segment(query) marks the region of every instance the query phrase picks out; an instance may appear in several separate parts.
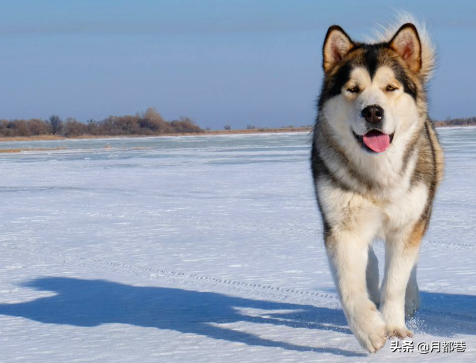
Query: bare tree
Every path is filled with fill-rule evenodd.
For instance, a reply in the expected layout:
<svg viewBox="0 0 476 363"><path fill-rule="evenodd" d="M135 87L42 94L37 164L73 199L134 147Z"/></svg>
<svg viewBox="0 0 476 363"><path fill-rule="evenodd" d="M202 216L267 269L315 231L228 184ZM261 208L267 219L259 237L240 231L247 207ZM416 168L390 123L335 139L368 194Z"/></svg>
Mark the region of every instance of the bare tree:
<svg viewBox="0 0 476 363"><path fill-rule="evenodd" d="M52 115L49 119L50 123L51 133L55 135L57 134L61 134L62 130L63 123L60 117L56 115Z"/></svg>

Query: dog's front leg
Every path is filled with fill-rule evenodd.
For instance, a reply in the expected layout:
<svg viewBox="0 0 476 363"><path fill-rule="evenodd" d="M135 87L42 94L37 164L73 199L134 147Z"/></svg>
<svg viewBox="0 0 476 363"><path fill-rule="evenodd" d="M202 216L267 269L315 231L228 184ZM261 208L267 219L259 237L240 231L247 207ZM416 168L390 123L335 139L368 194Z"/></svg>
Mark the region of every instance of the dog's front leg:
<svg viewBox="0 0 476 363"><path fill-rule="evenodd" d="M395 231L386 238L385 274L382 286L381 299L381 310L387 325L387 335L390 337L404 338L413 336L412 332L405 326L405 297L407 288L412 270L415 272L414 280L410 283L414 284L416 290L416 264L418 259L420 243L425 226L425 221L419 221L411 230L401 231ZM412 298L417 300L418 296Z"/></svg>
<svg viewBox="0 0 476 363"><path fill-rule="evenodd" d="M385 323L375 304L369 298L366 283L366 272L368 257L369 241L361 238L358 233L351 231L340 231L338 232L329 232L326 237L326 249L337 290L349 325L352 331L362 346L370 352L375 352L384 346L386 341L385 332Z"/></svg>

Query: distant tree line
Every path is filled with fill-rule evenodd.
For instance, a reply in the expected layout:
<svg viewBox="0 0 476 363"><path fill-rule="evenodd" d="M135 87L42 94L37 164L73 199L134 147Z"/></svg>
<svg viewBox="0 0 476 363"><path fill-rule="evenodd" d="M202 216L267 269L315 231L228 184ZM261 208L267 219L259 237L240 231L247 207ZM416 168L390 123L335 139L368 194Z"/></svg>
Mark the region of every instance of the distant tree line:
<svg viewBox="0 0 476 363"><path fill-rule="evenodd" d="M188 117L182 117L177 120L165 121L155 108L150 108L145 112L134 115L120 116L110 116L100 121L89 120L85 123L72 118L62 119L56 115L51 116L48 120L35 119L23 120L0 120L0 137L22 137L46 135L55 135L67 137L77 137L82 135L103 136L154 135L184 133L200 133L205 132Z"/></svg>
<svg viewBox="0 0 476 363"><path fill-rule="evenodd" d="M468 126L475 125L476 127L476 117L470 117L468 118L457 118L453 119L449 118L443 121L434 121L434 125L437 127L452 126Z"/></svg>
<svg viewBox="0 0 476 363"><path fill-rule="evenodd" d="M246 130L253 130L264 131L268 130L289 129L310 129L314 126L312 125L306 125L298 126L292 125L277 127L258 127L254 125L250 124L248 124L246 128ZM224 128L227 132L231 130L231 126L229 125L225 125ZM210 130L207 126L206 131L210 131Z"/></svg>

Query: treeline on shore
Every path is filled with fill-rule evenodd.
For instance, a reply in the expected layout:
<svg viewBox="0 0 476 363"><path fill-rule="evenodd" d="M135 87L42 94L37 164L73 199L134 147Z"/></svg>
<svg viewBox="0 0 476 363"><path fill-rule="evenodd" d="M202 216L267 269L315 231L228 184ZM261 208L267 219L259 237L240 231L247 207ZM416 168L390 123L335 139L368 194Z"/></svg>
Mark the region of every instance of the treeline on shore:
<svg viewBox="0 0 476 363"><path fill-rule="evenodd" d="M437 127L454 126L476 126L476 117L470 117L468 118L459 118L451 119L449 118L443 121L434 121L434 125Z"/></svg>
<svg viewBox="0 0 476 363"><path fill-rule="evenodd" d="M53 115L47 120L38 119L20 120L0 120L0 137L24 137L48 135L54 135L66 137L79 137L84 135L99 136L153 135L170 134L195 133L200 133L205 132L188 117L182 117L177 120L165 121L155 108L149 108L145 112L134 115L120 116L110 116L105 119L99 121L89 120L85 123L72 118L68 118L63 121L59 116Z"/></svg>
<svg viewBox="0 0 476 363"><path fill-rule="evenodd" d="M100 136L129 136L134 135L149 136L169 134L214 133L220 131L212 131L207 127L205 131L187 117L182 117L177 120L165 121L155 108L149 108L145 112L134 115L118 116L110 116L100 121L90 120L84 123L72 118L62 120L59 116L53 115L47 120L33 118L28 120L19 119L11 120L0 119L0 137L24 137L53 135L63 137ZM434 121L435 127L456 126L465 126L476 125L476 117L448 119L441 121ZM277 129L256 127L248 124L246 131L255 131L264 132ZM280 128L292 130L310 128L312 125L297 127L291 125ZM225 125L224 130L233 133L241 130L231 130L231 126Z"/></svg>

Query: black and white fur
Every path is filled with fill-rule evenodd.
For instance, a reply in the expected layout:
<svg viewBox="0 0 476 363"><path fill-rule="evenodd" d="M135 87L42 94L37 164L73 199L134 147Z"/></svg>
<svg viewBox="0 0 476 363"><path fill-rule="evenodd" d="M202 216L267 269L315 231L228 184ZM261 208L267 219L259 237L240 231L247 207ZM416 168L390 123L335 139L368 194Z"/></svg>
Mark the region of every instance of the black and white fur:
<svg viewBox="0 0 476 363"><path fill-rule="evenodd" d="M443 174L443 159L442 150L427 112L426 86L433 70L435 53L424 27L416 27L413 22L403 18L399 26L387 31L377 43L356 43L338 25L329 28L323 48L323 65L325 76L318 106L318 114L313 136L312 167L317 200L323 219L326 249L333 277L349 326L362 346L371 353L383 347L388 337L412 337L411 331L406 327L405 317L413 314L419 306L419 300L416 273L421 240L428 226L434 196ZM376 153L364 146L361 139L371 130L390 136L391 143L386 151ZM379 286L378 261L371 244L378 237L385 241L385 268L382 286ZM369 123L362 112L368 106L379 107L385 115L376 123Z"/></svg>

